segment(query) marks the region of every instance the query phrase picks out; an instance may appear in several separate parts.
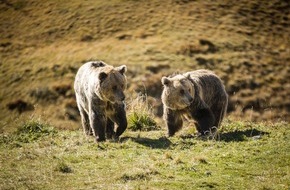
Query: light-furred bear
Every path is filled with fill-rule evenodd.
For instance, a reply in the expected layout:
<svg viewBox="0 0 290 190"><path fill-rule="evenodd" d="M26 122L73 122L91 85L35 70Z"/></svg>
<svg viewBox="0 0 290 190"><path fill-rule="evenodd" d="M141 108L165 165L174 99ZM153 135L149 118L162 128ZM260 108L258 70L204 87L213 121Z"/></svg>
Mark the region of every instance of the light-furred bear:
<svg viewBox="0 0 290 190"><path fill-rule="evenodd" d="M179 74L167 77L162 77L163 90L162 95L162 101L164 108L163 117L166 123L168 130L168 135L172 136L183 126L183 116L190 118L195 120L196 129L201 135L205 135L215 131L220 125L226 113L228 102L228 96L224 86L220 78L211 71L207 70L195 70L197 71L188 72L183 74Z"/></svg>
<svg viewBox="0 0 290 190"><path fill-rule="evenodd" d="M120 135L124 132L127 127L127 121L124 101L125 97L124 91L127 83L125 73L128 68L124 65L118 67L114 67L101 61L90 61L81 66L77 72L74 84L74 88L76 96L77 105L80 112L82 125L86 135L94 135L97 141L104 141L108 138L118 139ZM114 124L115 122L117 124L116 131Z"/></svg>

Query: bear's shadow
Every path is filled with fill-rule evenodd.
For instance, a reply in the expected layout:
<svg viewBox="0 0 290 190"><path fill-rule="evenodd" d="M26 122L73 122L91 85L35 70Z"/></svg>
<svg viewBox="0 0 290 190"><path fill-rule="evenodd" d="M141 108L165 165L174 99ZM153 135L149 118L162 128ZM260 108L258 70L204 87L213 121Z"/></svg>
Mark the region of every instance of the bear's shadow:
<svg viewBox="0 0 290 190"><path fill-rule="evenodd" d="M218 134L215 138L216 141L233 142L239 142L248 140L248 138L258 139L262 137L264 135L269 135L269 133L255 129L249 129L247 130L240 130L223 133L222 132ZM153 149L168 149L172 144L172 142L166 137L161 137L157 139L153 139L145 137L123 137L120 142L124 142L130 139L134 142L135 142L144 146L149 147ZM187 135L185 136L180 136L181 139L189 139L208 140L212 138L207 137L199 137L192 135Z"/></svg>
<svg viewBox="0 0 290 190"><path fill-rule="evenodd" d="M161 137L157 139L153 139L144 137L125 137L123 138L122 138L121 142L123 142L129 139L133 140L132 141L147 147L149 147L153 149L165 149L169 148L172 143L169 139L165 137Z"/></svg>
<svg viewBox="0 0 290 190"><path fill-rule="evenodd" d="M240 131L242 130L240 130L223 133L221 132L218 136L218 140L226 142L235 142L246 141L248 137L249 138L253 138L258 139L262 137L264 135L269 135L269 133L267 132L262 131L255 129L250 129L246 130Z"/></svg>
<svg viewBox="0 0 290 190"><path fill-rule="evenodd" d="M249 138L259 139L260 138L264 135L269 135L269 133L255 129L249 129L245 130L239 130L228 132L219 132L214 138L216 141L233 142L238 142L245 141ZM209 136L203 136L199 137L191 135L187 135L185 136L181 136L182 139L195 138L201 140L208 140L213 139L213 137Z"/></svg>

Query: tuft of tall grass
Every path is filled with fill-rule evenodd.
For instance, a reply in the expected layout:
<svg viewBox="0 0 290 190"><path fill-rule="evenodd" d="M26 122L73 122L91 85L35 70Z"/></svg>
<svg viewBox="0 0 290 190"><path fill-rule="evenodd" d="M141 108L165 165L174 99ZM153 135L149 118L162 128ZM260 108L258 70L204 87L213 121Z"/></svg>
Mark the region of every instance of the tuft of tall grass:
<svg viewBox="0 0 290 190"><path fill-rule="evenodd" d="M22 146L18 143L28 143L33 142L37 140L42 137L56 134L57 132L53 126L52 127L49 123L42 121L39 117L38 119L34 118L30 118L30 119L21 124L20 125L17 131L12 134L4 136L1 136L0 142L6 144L10 144L11 142L16 143L20 146Z"/></svg>
<svg viewBox="0 0 290 190"><path fill-rule="evenodd" d="M158 130L161 128L156 124L158 123L154 120L154 116L151 109L148 104L146 95L141 95L134 99L129 103L128 110L128 129L132 130L133 131L147 131Z"/></svg>
<svg viewBox="0 0 290 190"><path fill-rule="evenodd" d="M39 119L35 119L33 118L23 123L18 129L16 133L19 134L42 134L47 135L55 132L53 127L49 124L48 123L43 121Z"/></svg>

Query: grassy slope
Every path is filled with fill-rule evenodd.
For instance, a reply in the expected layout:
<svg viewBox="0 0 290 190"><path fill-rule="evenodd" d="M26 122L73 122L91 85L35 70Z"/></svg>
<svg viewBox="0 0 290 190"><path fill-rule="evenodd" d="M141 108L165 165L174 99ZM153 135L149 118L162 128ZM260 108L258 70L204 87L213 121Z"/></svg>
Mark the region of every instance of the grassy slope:
<svg viewBox="0 0 290 190"><path fill-rule="evenodd" d="M290 185L290 148L289 143L290 137L289 124L283 123L276 124L237 122L225 123L219 137L215 140L197 139L196 137L188 138L188 129L184 129L175 137L168 139L164 137L165 131L135 132L127 131L119 143L109 142L95 144L92 138L85 138L81 131L59 131L42 136L39 140L23 143L27 139L23 132L19 135L1 136L0 153L1 170L0 177L0 189L7 189L149 189L278 189L288 189ZM28 133L33 137L44 132Z"/></svg>
<svg viewBox="0 0 290 190"><path fill-rule="evenodd" d="M254 120L270 120L274 119L289 120L289 54L289 3L277 0L269 2L247 1L236 3L229 1L185 1L181 0L165 1L150 1L146 2L126 0L102 1L58 1L52 0L41 2L34 0L23 1L17 0L0 2L0 73L0 92L1 126L0 131L7 131L16 125L12 122L19 117L18 111L7 109L9 104L21 100L35 107L33 111L24 112L29 116L32 114L41 115L48 118L60 128L77 128L78 123L67 119L67 106L75 106L72 85L77 68L85 61L91 59L101 59L115 65L128 64L128 94L133 95L135 91L144 91L144 87L155 98L160 98L160 77L175 71L184 71L201 68L211 69L221 76L230 95L230 108L232 117ZM164 65L168 67L160 70L155 74L149 71L146 66ZM60 94L55 89L65 89L69 86L68 93ZM213 43L213 50L207 45L203 45L202 41ZM34 92L44 92L43 96Z"/></svg>
<svg viewBox="0 0 290 190"><path fill-rule="evenodd" d="M230 95L232 112L230 118L240 117L248 120L279 119L289 121L289 46L289 3L285 1L241 1L237 3L230 1L189 1L185 0L161 1L155 0L146 2L131 0L93 1L61 1L50 0L42 2L35 0L22 1L18 0L0 1L0 130L1 134L0 155L0 189L154 189L289 189L289 159L289 123L264 124L257 124L245 122L226 122L217 141L186 138L191 130L185 128L179 136L169 139L163 138L165 131L137 132L126 131L120 143L108 142L96 145L92 139L84 137L81 131L60 130L59 128L71 129L79 127L80 121L72 121L67 118L67 107L75 104L71 86L77 68L85 61L91 59L102 59L115 65L128 64L128 101L129 105L134 92L144 90L144 86L150 96L158 97L161 88L159 83L161 76L173 72L201 68L209 68L218 73L222 78ZM15 129L22 120L26 120L33 115L41 115L58 128L57 134L42 137L38 140L27 143L22 142L25 136L3 133ZM7 105L16 100L22 100L33 105L36 109L19 114L16 110L11 111L7 109ZM170 66L154 74L145 67L158 65ZM201 43L203 39L214 44L214 50ZM64 90L69 87L65 93L58 93L57 89ZM45 92L41 94L35 92Z"/></svg>

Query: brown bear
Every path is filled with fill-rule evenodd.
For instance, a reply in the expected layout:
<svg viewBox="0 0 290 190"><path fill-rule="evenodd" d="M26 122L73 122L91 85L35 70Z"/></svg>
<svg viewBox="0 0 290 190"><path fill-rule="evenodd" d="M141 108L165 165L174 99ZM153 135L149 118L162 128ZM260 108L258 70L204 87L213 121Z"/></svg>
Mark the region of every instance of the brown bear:
<svg viewBox="0 0 290 190"><path fill-rule="evenodd" d="M169 136L173 136L183 125L182 115L195 120L196 128L201 135L205 135L216 130L220 126L221 122L225 115L228 103L228 96L220 78L212 72L208 70L195 70L197 71L188 72L183 74L179 74L167 77L162 77L161 81L164 87L162 94L162 101L164 108L163 116L167 126Z"/></svg>
<svg viewBox="0 0 290 190"><path fill-rule="evenodd" d="M77 105L80 112L82 124L85 134L95 136L97 141L105 141L106 138L113 138L117 139L124 132L127 127L127 121L124 101L125 99L124 91L127 83L125 74L127 67L124 65L117 67L111 66L101 61L92 61L86 63L80 67L76 75L74 86L76 97ZM118 124L116 130L114 128L114 123Z"/></svg>

